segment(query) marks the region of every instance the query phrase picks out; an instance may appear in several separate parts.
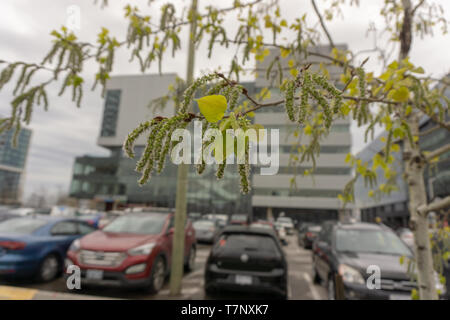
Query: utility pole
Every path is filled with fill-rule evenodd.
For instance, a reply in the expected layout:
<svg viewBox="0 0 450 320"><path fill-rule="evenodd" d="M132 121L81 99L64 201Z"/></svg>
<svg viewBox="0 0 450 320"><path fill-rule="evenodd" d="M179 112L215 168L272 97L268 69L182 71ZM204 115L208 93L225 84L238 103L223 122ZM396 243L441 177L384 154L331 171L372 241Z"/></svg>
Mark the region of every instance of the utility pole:
<svg viewBox="0 0 450 320"><path fill-rule="evenodd" d="M176 202L175 223L175 229L173 237L172 262L171 266L170 287L170 295L175 296L181 294L181 285L183 273L184 261L184 252L185 224L187 212L187 197L188 173L189 165L182 163L178 166L177 175ZM194 43L197 26L197 4L198 0L192 0L192 3L190 11L190 27L188 53L186 83L188 87L193 83L194 75L195 47Z"/></svg>

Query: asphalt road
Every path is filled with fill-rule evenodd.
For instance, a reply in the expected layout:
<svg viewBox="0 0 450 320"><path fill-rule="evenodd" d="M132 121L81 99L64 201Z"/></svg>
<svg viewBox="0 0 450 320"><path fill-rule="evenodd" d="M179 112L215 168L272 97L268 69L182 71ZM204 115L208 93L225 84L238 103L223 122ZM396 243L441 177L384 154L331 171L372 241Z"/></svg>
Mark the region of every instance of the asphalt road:
<svg viewBox="0 0 450 320"><path fill-rule="evenodd" d="M326 299L326 289L321 286L312 284L312 265L311 252L298 247L296 235L289 238L289 244L284 248L288 262L289 278L288 276L289 294L289 299L294 300L317 300ZM40 290L44 290L50 292L58 292L80 294L105 298L138 299L149 299L153 300L164 299L171 299L169 292L169 281L167 280L163 288L158 294L154 295L148 294L141 290L126 290L118 288L83 288L80 290L68 290L65 281L61 278L52 282L43 284L23 281L6 283L6 285ZM210 250L210 245L198 245L196 264L195 270L184 275L182 287L182 296L177 298L186 299L194 299L198 300L209 299L249 299L248 295L227 294L211 297L206 296L203 289L203 276L205 264ZM263 299L268 298L263 296L251 295L255 299Z"/></svg>

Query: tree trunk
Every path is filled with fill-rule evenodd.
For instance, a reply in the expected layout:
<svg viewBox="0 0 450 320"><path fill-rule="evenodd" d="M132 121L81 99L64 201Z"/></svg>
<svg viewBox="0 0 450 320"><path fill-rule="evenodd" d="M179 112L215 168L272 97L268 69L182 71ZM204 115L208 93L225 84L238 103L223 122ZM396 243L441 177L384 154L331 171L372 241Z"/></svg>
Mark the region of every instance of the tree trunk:
<svg viewBox="0 0 450 320"><path fill-rule="evenodd" d="M183 273L184 261L185 224L187 212L187 200L188 178L188 173L189 165L182 163L178 166L177 175L176 202L175 222L174 225L175 229L173 237L172 260L170 280L170 294L173 296L180 295L182 287L181 286ZM197 25L197 0L192 0L192 4L190 9L192 17L190 29L187 68L186 85L188 86L192 84L194 77L195 47L194 41Z"/></svg>
<svg viewBox="0 0 450 320"><path fill-rule="evenodd" d="M437 296L432 256L429 235L427 213L421 214L417 208L427 203L426 190L424 180L424 175L425 162L417 142L415 146L411 146L409 142L405 140L404 154L403 158L404 164L405 176L409 191L409 200L410 222L411 227L414 234L414 247L420 299L425 300L434 300L438 298ZM410 126L413 136L418 136L419 130L419 118L416 116L407 122Z"/></svg>
<svg viewBox="0 0 450 320"><path fill-rule="evenodd" d="M409 194L409 207L411 227L414 234L414 244L415 257L419 295L421 300L434 300L438 299L434 275L434 271L428 226L427 213L421 214L417 209L427 203L426 190L424 180L424 171L426 163L419 146L418 141L412 143L406 140L404 141L404 155L403 157L405 178L408 186ZM400 38L400 60L404 59L408 56L411 49L412 40L413 9L411 0L402 0L404 16ZM405 116L405 120L409 126L413 137L419 137L419 114Z"/></svg>

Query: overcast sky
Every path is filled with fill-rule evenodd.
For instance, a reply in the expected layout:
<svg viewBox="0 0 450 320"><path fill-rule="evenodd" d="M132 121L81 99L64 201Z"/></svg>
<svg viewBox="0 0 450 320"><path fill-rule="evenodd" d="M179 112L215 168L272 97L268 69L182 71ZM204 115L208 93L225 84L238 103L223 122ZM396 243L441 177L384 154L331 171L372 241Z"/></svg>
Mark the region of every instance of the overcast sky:
<svg viewBox="0 0 450 320"><path fill-rule="evenodd" d="M25 196L44 187L51 194L59 190L68 192L74 158L85 154L96 155L108 155L106 151L95 144L99 133L103 105L99 90L93 92L89 90L92 84L90 80L95 71L94 64L87 64L85 71L86 84L81 110L76 108L68 96L56 97L59 87L50 87L50 104L49 111L45 112L38 106L33 115L33 120L30 126L33 131L32 142L28 159L25 187ZM15 61L40 62L50 48L51 40L50 31L67 23L68 16L67 9L72 5L78 5L81 10L81 29L76 32L78 37L85 41L94 41L101 26L105 26L120 40L124 38L127 24L123 16L123 8L128 1L119 0L109 1L110 5L101 11L99 4L94 5L94 0L67 1L63 0L1 0L0 5L0 60ZM357 8L345 8L344 13L345 20L339 19L329 24L329 28L336 43L346 43L352 51L358 51L372 48L373 36L365 37L370 23L374 22L378 29L383 28L383 19L377 15L384 0L361 0L361 6ZM423 66L429 75L440 76L450 71L450 35L444 36L437 32L435 38L417 39L414 44L412 58L413 63ZM290 22L308 12L312 24L317 23L308 0L279 0L282 5L281 14ZM197 74L209 70L213 70L225 62L228 66L231 51L216 49L212 60L207 59L206 50L199 48L195 68ZM163 66L163 72L175 72L185 77L186 46L184 41L182 45L183 50L174 59L168 58ZM114 74L131 74L139 72L137 65L128 65L128 54L122 51L115 60ZM0 93L0 114L9 115L12 96L11 87L6 87ZM168 1L155 1L151 7L147 7L148 0L132 1L136 5L141 4L143 9L155 16L159 15L158 6ZM359 151L364 145L361 136L361 130L352 127L354 151ZM435 0L442 5L450 18L450 0ZM376 71L379 65L373 57L366 66ZM219 2L210 0L199 0L201 7ZM177 0L180 8L189 4L189 1ZM47 79L50 74L42 74L37 80ZM232 1L220 1L221 6L226 6ZM228 21L227 26L233 29L233 21ZM156 66L148 72L157 72ZM322 0L317 2L323 8Z"/></svg>

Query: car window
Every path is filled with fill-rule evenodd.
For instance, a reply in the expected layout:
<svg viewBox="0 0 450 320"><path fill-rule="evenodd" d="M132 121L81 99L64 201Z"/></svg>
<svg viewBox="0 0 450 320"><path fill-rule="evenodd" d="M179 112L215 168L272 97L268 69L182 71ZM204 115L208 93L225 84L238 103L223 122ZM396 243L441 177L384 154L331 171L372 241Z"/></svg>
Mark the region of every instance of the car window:
<svg viewBox="0 0 450 320"><path fill-rule="evenodd" d="M77 223L70 221L66 221L64 222L60 222L58 223L52 228L51 233L53 235L77 235L78 233Z"/></svg>
<svg viewBox="0 0 450 320"><path fill-rule="evenodd" d="M234 234L223 234L218 240L215 245L215 249L230 252L240 252L249 251L271 253L269 254L279 255L280 253L275 241L272 237L263 235Z"/></svg>
<svg viewBox="0 0 450 320"><path fill-rule="evenodd" d="M9 233L26 234L30 234L47 224L47 221L39 219L23 218L15 218L0 222L0 233Z"/></svg>
<svg viewBox="0 0 450 320"><path fill-rule="evenodd" d="M348 230L338 229L336 235L336 249L339 251L350 252L383 254L406 255L412 254L405 244L393 233L380 230Z"/></svg>
<svg viewBox="0 0 450 320"><path fill-rule="evenodd" d="M163 214L144 214L142 215L127 215L119 217L114 220L102 230L106 232L117 233L147 234L157 234L161 233L163 228L166 221L167 216Z"/></svg>
<svg viewBox="0 0 450 320"><path fill-rule="evenodd" d="M213 221L208 221L204 220L202 221L196 221L193 225L194 228L199 229L207 229L211 228L215 226L215 222Z"/></svg>
<svg viewBox="0 0 450 320"><path fill-rule="evenodd" d="M79 223L78 227L79 229L79 234L84 235L88 234L96 230L95 228L87 224L83 223Z"/></svg>

